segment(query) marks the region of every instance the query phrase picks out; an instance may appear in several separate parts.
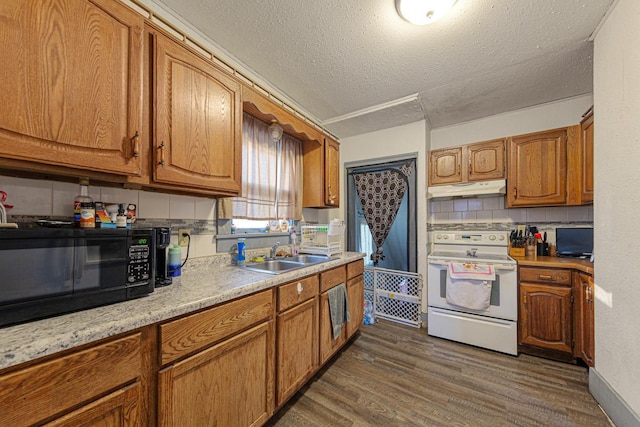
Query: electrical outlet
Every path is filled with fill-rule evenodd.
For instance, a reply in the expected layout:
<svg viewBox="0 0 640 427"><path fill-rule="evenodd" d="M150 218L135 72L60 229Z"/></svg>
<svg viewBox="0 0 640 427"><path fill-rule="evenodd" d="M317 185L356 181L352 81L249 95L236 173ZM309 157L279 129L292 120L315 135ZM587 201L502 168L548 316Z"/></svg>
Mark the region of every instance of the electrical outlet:
<svg viewBox="0 0 640 427"><path fill-rule="evenodd" d="M191 235L191 229L179 229L178 234L178 245L182 247L187 247L189 243L190 237L186 237Z"/></svg>

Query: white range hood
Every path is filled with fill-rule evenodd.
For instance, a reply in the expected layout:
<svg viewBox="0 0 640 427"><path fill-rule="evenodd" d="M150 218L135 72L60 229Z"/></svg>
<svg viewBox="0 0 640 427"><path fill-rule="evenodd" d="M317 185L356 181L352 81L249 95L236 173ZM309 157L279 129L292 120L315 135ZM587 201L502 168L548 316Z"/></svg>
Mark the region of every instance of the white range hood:
<svg viewBox="0 0 640 427"><path fill-rule="evenodd" d="M433 199L469 198L476 197L483 197L500 196L506 194L506 180L495 180L489 181L434 186L428 187L427 199Z"/></svg>

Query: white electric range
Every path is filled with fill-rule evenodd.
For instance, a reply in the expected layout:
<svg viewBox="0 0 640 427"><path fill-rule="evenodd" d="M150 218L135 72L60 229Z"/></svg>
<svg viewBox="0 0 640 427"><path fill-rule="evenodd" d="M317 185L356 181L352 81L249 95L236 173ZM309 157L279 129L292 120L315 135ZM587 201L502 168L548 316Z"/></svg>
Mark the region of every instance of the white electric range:
<svg viewBox="0 0 640 427"><path fill-rule="evenodd" d="M434 231L433 251L428 255L428 334L517 356L517 327L518 309L517 262L508 256L508 231ZM495 272L495 279L491 283L491 290L489 308L482 310L464 308L447 302L446 291L448 268L450 262L472 263L481 266L492 265Z"/></svg>

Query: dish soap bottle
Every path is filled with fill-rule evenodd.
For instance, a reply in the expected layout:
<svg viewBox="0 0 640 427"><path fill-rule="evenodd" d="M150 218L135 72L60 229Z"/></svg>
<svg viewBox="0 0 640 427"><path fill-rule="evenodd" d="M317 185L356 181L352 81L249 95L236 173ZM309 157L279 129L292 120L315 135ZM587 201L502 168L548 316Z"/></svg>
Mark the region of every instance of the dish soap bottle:
<svg viewBox="0 0 640 427"><path fill-rule="evenodd" d="M80 186L80 193L74 199L74 226L78 228L95 228L95 207L93 199L89 195L89 178L81 178L79 182Z"/></svg>

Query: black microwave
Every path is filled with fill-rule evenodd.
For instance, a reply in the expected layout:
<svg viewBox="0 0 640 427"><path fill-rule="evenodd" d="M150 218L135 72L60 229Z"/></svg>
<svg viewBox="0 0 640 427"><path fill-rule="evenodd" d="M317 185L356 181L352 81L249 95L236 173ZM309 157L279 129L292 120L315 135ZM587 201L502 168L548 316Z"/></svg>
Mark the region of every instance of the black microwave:
<svg viewBox="0 0 640 427"><path fill-rule="evenodd" d="M0 327L127 300L152 293L154 289L155 272L154 257L154 244L155 234L153 229L92 229L37 228L33 229L0 229Z"/></svg>

